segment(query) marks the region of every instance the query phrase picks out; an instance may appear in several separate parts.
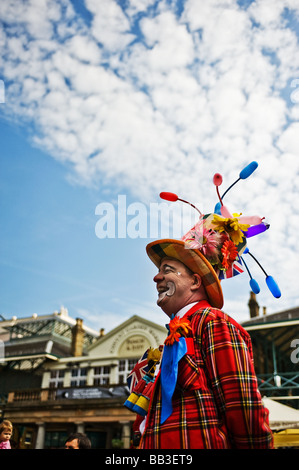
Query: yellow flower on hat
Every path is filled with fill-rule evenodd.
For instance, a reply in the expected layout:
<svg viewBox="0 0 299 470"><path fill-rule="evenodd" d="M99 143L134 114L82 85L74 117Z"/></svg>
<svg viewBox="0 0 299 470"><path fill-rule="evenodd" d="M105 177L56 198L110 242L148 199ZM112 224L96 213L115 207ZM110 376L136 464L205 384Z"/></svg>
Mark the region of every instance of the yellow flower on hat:
<svg viewBox="0 0 299 470"><path fill-rule="evenodd" d="M244 224L240 223L238 217L229 218L225 218L214 213L214 217L212 221L212 224L215 230L221 233L225 231L236 246L243 241L244 235L241 231L247 231L250 226L249 224Z"/></svg>

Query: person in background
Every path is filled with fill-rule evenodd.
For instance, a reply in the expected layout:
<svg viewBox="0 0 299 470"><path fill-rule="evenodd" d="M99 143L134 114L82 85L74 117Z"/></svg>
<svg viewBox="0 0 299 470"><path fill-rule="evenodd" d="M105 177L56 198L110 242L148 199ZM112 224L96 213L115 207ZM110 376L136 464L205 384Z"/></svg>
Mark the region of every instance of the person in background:
<svg viewBox="0 0 299 470"><path fill-rule="evenodd" d="M84 434L80 433L74 433L70 435L69 435L65 443L64 449L90 449L91 447L91 442L88 437Z"/></svg>
<svg viewBox="0 0 299 470"><path fill-rule="evenodd" d="M3 420L1 424L0 425L0 449L11 449L10 439L11 439L12 434L13 430L13 426L11 422L8 420Z"/></svg>

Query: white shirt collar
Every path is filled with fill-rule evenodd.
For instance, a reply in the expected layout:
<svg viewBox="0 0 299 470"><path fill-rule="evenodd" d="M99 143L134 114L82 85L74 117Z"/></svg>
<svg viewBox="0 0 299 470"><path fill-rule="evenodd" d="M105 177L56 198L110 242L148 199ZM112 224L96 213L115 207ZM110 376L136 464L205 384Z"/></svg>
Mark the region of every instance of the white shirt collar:
<svg viewBox="0 0 299 470"><path fill-rule="evenodd" d="M190 310L192 306L196 305L198 302L199 301L192 303L185 306L176 313L175 317L177 317L182 318L188 311L189 310Z"/></svg>

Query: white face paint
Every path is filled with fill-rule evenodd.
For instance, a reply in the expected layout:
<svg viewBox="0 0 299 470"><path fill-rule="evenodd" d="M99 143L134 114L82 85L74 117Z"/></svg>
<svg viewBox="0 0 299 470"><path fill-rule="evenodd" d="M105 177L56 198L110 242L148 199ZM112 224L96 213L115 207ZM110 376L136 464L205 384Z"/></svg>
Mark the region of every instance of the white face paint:
<svg viewBox="0 0 299 470"><path fill-rule="evenodd" d="M192 298L194 281L194 275L189 273L184 265L178 260L167 258L162 260L158 272L153 279L156 284L156 286L158 293L158 297L157 304L169 317L173 314L177 313L180 309L189 303Z"/></svg>
<svg viewBox="0 0 299 470"><path fill-rule="evenodd" d="M170 281L169 280L166 284L167 288L168 289L164 291L159 293L158 296L157 304L159 305L165 297L166 296L170 297L173 295L174 295L176 289L175 286L174 282Z"/></svg>

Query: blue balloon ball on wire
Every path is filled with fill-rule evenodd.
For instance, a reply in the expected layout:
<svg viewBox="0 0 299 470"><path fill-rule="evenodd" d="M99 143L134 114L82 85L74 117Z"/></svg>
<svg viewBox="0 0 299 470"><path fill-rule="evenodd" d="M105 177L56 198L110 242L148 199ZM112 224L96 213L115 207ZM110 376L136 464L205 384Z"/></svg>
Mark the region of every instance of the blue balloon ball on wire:
<svg viewBox="0 0 299 470"><path fill-rule="evenodd" d="M258 163L255 161L254 161L249 164L240 172L239 176L241 179L245 179L249 177L255 170L258 166Z"/></svg>
<svg viewBox="0 0 299 470"><path fill-rule="evenodd" d="M260 288L259 285L256 280L252 278L250 281L250 286L252 291L256 294L257 294L260 292Z"/></svg>
<svg viewBox="0 0 299 470"><path fill-rule="evenodd" d="M276 282L272 276L267 276L266 278L266 282L268 287L272 294L275 298L280 298L281 296L281 292Z"/></svg>

